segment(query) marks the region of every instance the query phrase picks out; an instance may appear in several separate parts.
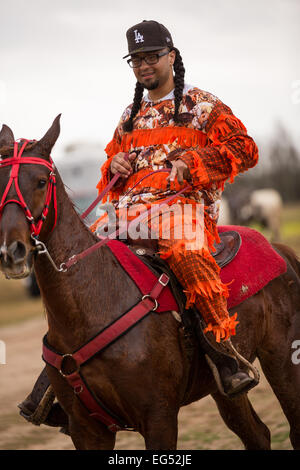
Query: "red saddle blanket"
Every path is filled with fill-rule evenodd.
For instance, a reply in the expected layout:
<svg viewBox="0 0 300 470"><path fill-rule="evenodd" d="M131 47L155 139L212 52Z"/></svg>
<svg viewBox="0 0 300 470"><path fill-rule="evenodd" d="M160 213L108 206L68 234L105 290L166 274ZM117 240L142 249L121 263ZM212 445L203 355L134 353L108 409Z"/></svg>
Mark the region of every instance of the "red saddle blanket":
<svg viewBox="0 0 300 470"><path fill-rule="evenodd" d="M230 294L227 300L228 308L234 307L255 294L271 281L285 272L287 268L285 260L276 252L268 241L262 234L255 230L246 227L233 225L231 226L218 226L219 233L230 230L234 230L238 232L242 239L241 246L237 254L232 261L221 269L220 276L223 283L227 283L231 282L229 289Z"/></svg>
<svg viewBox="0 0 300 470"><path fill-rule="evenodd" d="M232 230L238 231L241 236L242 241L240 249L234 259L227 265L221 269L220 277L223 283L230 283L229 289L230 294L227 300L228 308L234 307L243 301L255 294L272 280L286 271L286 263L282 257L275 251L265 237L257 231L247 227L237 226L219 226L217 231L222 232ZM148 294L158 279L141 260L131 252L131 250L123 243L117 240L112 240L106 243L121 265L132 278L143 295ZM177 304L168 286L163 291L159 299L159 306L156 312L161 312L171 310L178 310Z"/></svg>

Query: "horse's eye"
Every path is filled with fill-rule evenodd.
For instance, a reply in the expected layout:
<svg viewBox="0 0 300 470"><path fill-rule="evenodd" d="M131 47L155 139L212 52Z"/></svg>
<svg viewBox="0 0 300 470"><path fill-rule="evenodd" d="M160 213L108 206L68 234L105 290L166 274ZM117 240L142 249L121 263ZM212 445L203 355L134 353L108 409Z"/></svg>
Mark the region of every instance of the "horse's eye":
<svg viewBox="0 0 300 470"><path fill-rule="evenodd" d="M45 186L47 182L46 180L42 179L40 181L39 179L38 185L38 189L43 189Z"/></svg>

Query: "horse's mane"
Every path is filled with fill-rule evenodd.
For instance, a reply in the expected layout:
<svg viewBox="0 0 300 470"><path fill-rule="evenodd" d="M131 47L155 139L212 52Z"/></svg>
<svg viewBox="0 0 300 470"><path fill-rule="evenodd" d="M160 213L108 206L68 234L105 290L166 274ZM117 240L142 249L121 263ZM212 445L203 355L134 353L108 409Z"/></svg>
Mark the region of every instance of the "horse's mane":
<svg viewBox="0 0 300 470"><path fill-rule="evenodd" d="M9 156L13 154L14 146L12 145L8 145L0 147L0 155L3 156ZM26 151L31 150L36 146L38 142L37 141L33 141L29 143L28 143L26 147ZM21 139L19 145L20 145L25 141Z"/></svg>

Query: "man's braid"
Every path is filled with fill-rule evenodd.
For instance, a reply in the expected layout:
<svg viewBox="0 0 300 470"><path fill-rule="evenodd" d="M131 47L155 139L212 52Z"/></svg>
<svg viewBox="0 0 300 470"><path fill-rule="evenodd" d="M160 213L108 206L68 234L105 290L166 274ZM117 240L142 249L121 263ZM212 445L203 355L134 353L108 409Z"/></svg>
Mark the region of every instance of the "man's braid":
<svg viewBox="0 0 300 470"><path fill-rule="evenodd" d="M183 91L184 87L184 80L185 70L181 56L179 51L176 47L172 49L176 51L176 55L173 67L175 72L174 76L175 90L174 88L175 106L175 110L173 119L176 123L180 123L179 114L179 108L182 98ZM143 96L144 86L137 81L135 89L134 99L129 119L123 123L123 130L126 132L131 132L133 129L133 120L140 108Z"/></svg>
<svg viewBox="0 0 300 470"><path fill-rule="evenodd" d="M185 70L183 63L182 58L178 49L174 48L174 49L176 53L175 61L173 66L175 74L174 77L175 87L174 91L175 103L175 110L173 120L174 118L175 123L180 123L179 114L179 108L182 98L184 86L184 82Z"/></svg>
<svg viewBox="0 0 300 470"><path fill-rule="evenodd" d="M123 125L123 130L126 132L131 132L133 129L133 120L140 108L143 95L144 89L143 85L138 82L136 84L134 98L133 105L131 111L131 113L129 118Z"/></svg>

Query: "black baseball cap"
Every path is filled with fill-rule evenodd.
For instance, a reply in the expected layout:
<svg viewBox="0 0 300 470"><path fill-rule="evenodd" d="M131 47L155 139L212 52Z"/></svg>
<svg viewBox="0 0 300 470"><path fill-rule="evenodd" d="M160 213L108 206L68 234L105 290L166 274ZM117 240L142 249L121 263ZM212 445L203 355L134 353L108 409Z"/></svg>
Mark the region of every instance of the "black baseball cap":
<svg viewBox="0 0 300 470"><path fill-rule="evenodd" d="M151 20L144 20L144 21L131 27L126 34L128 45L128 54L123 57L123 59L129 56L140 52L144 52L153 51L161 49L165 47L173 48L173 41L170 33L165 26L155 21Z"/></svg>

